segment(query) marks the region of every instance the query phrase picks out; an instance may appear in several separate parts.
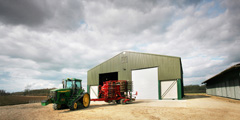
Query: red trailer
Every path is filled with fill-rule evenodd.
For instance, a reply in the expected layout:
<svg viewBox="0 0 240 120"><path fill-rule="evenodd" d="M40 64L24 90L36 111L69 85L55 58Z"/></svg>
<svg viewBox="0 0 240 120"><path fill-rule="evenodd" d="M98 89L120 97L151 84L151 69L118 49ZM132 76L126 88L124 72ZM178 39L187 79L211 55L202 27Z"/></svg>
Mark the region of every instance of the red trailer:
<svg viewBox="0 0 240 120"><path fill-rule="evenodd" d="M120 104L131 103L133 101L135 101L135 98L132 98L132 83L130 81L124 80L111 80L109 81L103 82L103 86L99 85L99 90L98 99L91 99L91 101L104 101L110 103L112 103L111 102Z"/></svg>

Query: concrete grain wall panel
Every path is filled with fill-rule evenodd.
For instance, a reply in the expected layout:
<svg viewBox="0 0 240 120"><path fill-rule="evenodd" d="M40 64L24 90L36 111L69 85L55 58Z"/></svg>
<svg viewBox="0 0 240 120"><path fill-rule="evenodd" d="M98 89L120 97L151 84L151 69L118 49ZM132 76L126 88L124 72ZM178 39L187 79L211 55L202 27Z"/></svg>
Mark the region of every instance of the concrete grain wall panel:
<svg viewBox="0 0 240 120"><path fill-rule="evenodd" d="M206 90L206 93L211 95L211 92L209 91L211 91L208 87Z"/></svg>
<svg viewBox="0 0 240 120"><path fill-rule="evenodd" d="M230 82L230 97L232 98L236 98L235 95L235 89L234 80L231 79Z"/></svg>
<svg viewBox="0 0 240 120"><path fill-rule="evenodd" d="M224 81L222 81L221 84L222 88L221 86L222 96L227 97L227 92L226 94L227 90L226 92L226 86Z"/></svg>
<svg viewBox="0 0 240 120"><path fill-rule="evenodd" d="M227 95L227 97L231 97L231 92L230 81L228 79L226 82Z"/></svg>
<svg viewBox="0 0 240 120"><path fill-rule="evenodd" d="M212 93L212 95L216 95L216 84L213 84Z"/></svg>
<svg viewBox="0 0 240 120"><path fill-rule="evenodd" d="M235 97L236 99L240 99L240 83L239 78L236 78L234 82L235 82Z"/></svg>
<svg viewBox="0 0 240 120"><path fill-rule="evenodd" d="M221 96L221 91L220 84L218 83L216 83L216 94L217 96Z"/></svg>
<svg viewBox="0 0 240 120"><path fill-rule="evenodd" d="M220 73L205 81L202 83L206 83L207 89L207 94L215 95L220 96L236 99L239 99L240 101L240 63L237 64L232 66L228 68Z"/></svg>

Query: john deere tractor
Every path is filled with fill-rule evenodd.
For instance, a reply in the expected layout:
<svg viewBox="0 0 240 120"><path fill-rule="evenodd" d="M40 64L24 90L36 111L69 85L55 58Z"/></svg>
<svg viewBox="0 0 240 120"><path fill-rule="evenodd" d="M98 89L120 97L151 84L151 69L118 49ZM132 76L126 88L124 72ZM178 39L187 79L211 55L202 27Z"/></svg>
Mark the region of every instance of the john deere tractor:
<svg viewBox="0 0 240 120"><path fill-rule="evenodd" d="M81 85L82 80L74 78L69 78L62 81L63 85L63 88L61 89L55 89L50 91L50 96L48 96L48 99L41 102L42 106L45 106L49 104L49 103L53 103L53 108L54 110L58 110L64 108L70 108L70 110L75 110L79 108L85 108L89 107L90 101L90 96L87 92L86 93L82 87L82 83Z"/></svg>

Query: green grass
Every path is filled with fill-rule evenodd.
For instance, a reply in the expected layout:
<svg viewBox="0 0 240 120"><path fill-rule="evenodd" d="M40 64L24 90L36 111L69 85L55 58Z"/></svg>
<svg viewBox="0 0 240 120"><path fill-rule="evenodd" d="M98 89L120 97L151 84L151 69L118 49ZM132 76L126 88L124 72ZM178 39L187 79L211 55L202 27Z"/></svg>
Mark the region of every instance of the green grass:
<svg viewBox="0 0 240 120"><path fill-rule="evenodd" d="M47 98L47 96L0 96L0 106L11 105L23 104L30 103L40 102L40 101L48 99Z"/></svg>

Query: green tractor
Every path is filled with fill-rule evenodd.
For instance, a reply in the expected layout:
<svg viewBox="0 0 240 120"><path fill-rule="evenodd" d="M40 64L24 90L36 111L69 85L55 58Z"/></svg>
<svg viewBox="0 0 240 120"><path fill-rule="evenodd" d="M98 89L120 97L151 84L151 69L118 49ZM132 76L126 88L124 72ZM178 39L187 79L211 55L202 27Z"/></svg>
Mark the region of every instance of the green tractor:
<svg viewBox="0 0 240 120"><path fill-rule="evenodd" d="M62 81L63 85L63 89L55 89L50 91L50 96L48 96L48 99L41 102L41 105L44 106L48 105L49 103L53 103L53 108L54 110L58 110L64 108L70 108L70 110L75 110L79 108L85 108L89 107L90 101L90 96L87 92L86 93L82 87L82 83L81 85L82 80L74 78L69 78Z"/></svg>

